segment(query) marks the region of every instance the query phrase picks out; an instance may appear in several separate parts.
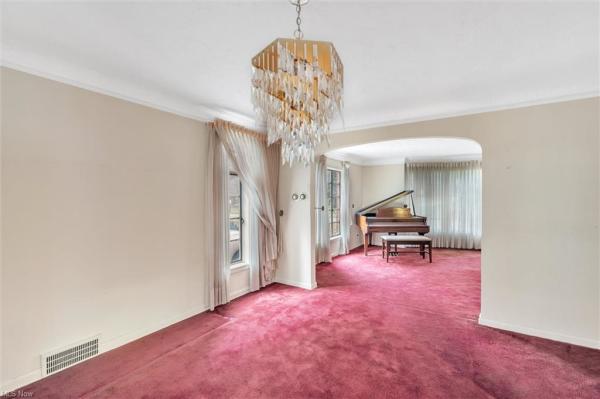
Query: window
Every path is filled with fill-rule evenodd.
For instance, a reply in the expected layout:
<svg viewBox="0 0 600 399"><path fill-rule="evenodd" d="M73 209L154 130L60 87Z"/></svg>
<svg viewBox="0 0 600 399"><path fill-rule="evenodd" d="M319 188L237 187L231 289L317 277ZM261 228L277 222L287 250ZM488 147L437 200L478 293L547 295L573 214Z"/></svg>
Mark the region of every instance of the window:
<svg viewBox="0 0 600 399"><path fill-rule="evenodd" d="M333 169L327 169L327 193L329 217L329 227L330 237L340 236L340 210L341 176L341 172Z"/></svg>
<svg viewBox="0 0 600 399"><path fill-rule="evenodd" d="M231 264L237 263L242 261L242 255L243 231L242 226L243 222L242 213L242 187L240 179L238 175L234 173L230 173L229 178L229 255Z"/></svg>

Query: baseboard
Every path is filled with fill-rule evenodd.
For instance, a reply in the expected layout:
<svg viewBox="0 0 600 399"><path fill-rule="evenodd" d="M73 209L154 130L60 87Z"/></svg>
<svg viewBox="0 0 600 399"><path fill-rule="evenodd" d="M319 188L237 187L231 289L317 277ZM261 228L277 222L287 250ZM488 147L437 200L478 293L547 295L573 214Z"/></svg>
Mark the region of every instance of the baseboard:
<svg viewBox="0 0 600 399"><path fill-rule="evenodd" d="M163 320L148 327L130 332L110 339L106 341L100 340L99 355L136 340L150 334L174 324L204 312L208 310L208 306L202 304L202 306L190 309L176 316ZM2 383L0 390L0 396L42 379L42 373L41 369L37 369L11 380Z"/></svg>
<svg viewBox="0 0 600 399"><path fill-rule="evenodd" d="M596 349L600 349L600 341L591 339L566 335L533 328L506 323L483 318L480 314L478 321L480 325L523 334L561 342Z"/></svg>
<svg viewBox="0 0 600 399"><path fill-rule="evenodd" d="M347 254L337 253L331 253L331 255L332 259L339 256L344 256L351 253L353 251L359 248L363 248L365 246L362 244L360 244L354 247L349 248L348 252Z"/></svg>
<svg viewBox="0 0 600 399"><path fill-rule="evenodd" d="M316 282L311 283L303 282L296 281L282 278L278 278L274 281L281 284L282 284L296 287L311 290L317 288L317 286Z"/></svg>
<svg viewBox="0 0 600 399"><path fill-rule="evenodd" d="M9 381L3 384L0 389L0 397L9 393L36 381L42 379L42 373L41 369L39 369L26 374Z"/></svg>
<svg viewBox="0 0 600 399"><path fill-rule="evenodd" d="M250 288L248 287L246 287L242 289L232 293L230 293L230 300L233 300L246 294L251 292Z"/></svg>
<svg viewBox="0 0 600 399"><path fill-rule="evenodd" d="M103 353L111 350L143 337L150 334L191 317L204 312L209 309L207 305L202 305L201 307L190 309L173 317L154 324L152 326L141 329L101 342L100 353Z"/></svg>

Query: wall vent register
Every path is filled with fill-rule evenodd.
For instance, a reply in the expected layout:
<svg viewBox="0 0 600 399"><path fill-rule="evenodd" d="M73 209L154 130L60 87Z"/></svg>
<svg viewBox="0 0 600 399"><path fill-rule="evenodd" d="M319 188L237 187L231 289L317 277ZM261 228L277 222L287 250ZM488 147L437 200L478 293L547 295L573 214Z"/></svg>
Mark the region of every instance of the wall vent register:
<svg viewBox="0 0 600 399"><path fill-rule="evenodd" d="M42 375L45 376L52 374L81 362L99 354L99 335L91 338L60 349L42 354L41 359Z"/></svg>

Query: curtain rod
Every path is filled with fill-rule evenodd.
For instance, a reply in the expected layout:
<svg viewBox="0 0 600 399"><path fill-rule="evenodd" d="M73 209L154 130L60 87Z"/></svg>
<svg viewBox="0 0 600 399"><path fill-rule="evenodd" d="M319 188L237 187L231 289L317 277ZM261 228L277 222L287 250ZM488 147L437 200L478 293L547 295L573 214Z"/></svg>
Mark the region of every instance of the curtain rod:
<svg viewBox="0 0 600 399"><path fill-rule="evenodd" d="M468 165L482 164L482 159L474 159L472 160L451 160L429 161L410 161L405 163L405 167L410 168L440 167L449 167L447 168L458 167Z"/></svg>
<svg viewBox="0 0 600 399"><path fill-rule="evenodd" d="M214 127L218 127L220 125L226 128L234 129L240 132L254 137L260 140L267 141L267 137L266 133L259 132L225 120L221 119L216 119L212 122L207 122Z"/></svg>

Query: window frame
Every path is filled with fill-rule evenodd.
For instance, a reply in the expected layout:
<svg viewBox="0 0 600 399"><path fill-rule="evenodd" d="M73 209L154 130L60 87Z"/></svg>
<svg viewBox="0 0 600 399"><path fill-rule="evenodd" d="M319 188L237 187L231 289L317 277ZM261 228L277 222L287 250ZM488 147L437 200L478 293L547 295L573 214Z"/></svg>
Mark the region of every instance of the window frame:
<svg viewBox="0 0 600 399"><path fill-rule="evenodd" d="M228 259L231 265L236 265L240 264L244 262L244 222L243 213L244 209L243 204L244 199L243 194L243 189L242 182L237 172L230 171L228 176L236 176L239 181L239 217L231 218L231 207L228 211L228 219L230 223L233 220L239 220L239 238L236 240L231 240L231 236L229 234L230 230L228 226L228 245L233 241L239 240L239 257L236 261L232 261L232 255L229 251L229 246L228 249ZM229 196L228 203L231 197Z"/></svg>
<svg viewBox="0 0 600 399"><path fill-rule="evenodd" d="M328 215L329 237L332 240L341 236L341 188L342 170L331 167L327 167L327 204L328 202L327 211ZM332 195L334 191L333 177L334 173L337 177L337 183L334 185L337 186L337 196ZM337 223L337 233L334 234L333 226ZM337 220L334 220L333 214L337 210ZM334 203L338 204L337 208L332 207Z"/></svg>

